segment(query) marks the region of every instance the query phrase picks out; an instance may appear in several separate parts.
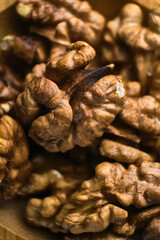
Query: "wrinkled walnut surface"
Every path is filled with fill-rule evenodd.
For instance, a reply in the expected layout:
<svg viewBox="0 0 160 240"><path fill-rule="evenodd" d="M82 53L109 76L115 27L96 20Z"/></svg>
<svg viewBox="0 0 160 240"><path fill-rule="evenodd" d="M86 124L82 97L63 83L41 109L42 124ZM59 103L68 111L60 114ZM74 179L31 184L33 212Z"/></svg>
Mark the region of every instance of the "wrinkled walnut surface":
<svg viewBox="0 0 160 240"><path fill-rule="evenodd" d="M126 170L120 163L115 163L103 162L96 167L95 177L84 182L83 183L78 191L74 193L63 207L56 217L56 223L59 227L57 231L68 232L76 234L87 232L97 232L102 231L108 227L110 223L115 224L123 224L128 216L127 211L115 205L118 201L123 206L128 206L133 205L138 208L146 207L151 205L160 203L160 191L159 187L160 163L144 162L138 167L131 165Z"/></svg>
<svg viewBox="0 0 160 240"><path fill-rule="evenodd" d="M24 184L19 191L19 194L23 196L34 194L41 193L48 189L50 190L50 195L42 199L34 198L30 199L27 205L26 211L26 215L27 221L34 225L41 226L48 228L51 226L54 228L55 216L64 203L66 202L68 198L80 185L83 180L89 177L90 172L87 164L78 166L67 159L63 159L62 156L57 158L50 154L49 156L43 154L37 158L39 159L33 161L33 166L38 165L41 173L32 173L28 180ZM48 165L46 170L46 159Z"/></svg>
<svg viewBox="0 0 160 240"><path fill-rule="evenodd" d="M145 50L151 50L155 49L160 46L160 35L156 30L158 29L158 25L159 17L154 13L149 13L148 19L149 25L148 27L144 27L143 24L143 14L142 10L138 5L129 3L124 6L121 12L121 26L118 31L118 34L122 40L123 39L130 47L137 48Z"/></svg>
<svg viewBox="0 0 160 240"><path fill-rule="evenodd" d="M84 1L74 0L58 0L54 1L34 0L19 0L16 7L17 12L22 18L31 22L31 31L45 37L54 42L60 43L63 45L67 45L72 42L80 40L85 41L94 46L100 42L101 37L105 24L105 20L103 16L97 12L92 10L92 9L88 2Z"/></svg>
<svg viewBox="0 0 160 240"><path fill-rule="evenodd" d="M150 86L152 91L150 91L153 96L158 96L158 90L155 88L158 82L157 77L159 74L158 67L159 69L159 62L160 32L159 30L160 26L159 22L160 17L158 12L154 9L151 11L146 11L138 5L131 3L127 3L121 10L119 15L112 20L107 23L106 28L104 35L104 40L102 46L102 59L103 63L113 62L114 63L118 63L117 70L128 80L135 80L140 81L142 87L141 91L143 94L148 93Z"/></svg>
<svg viewBox="0 0 160 240"><path fill-rule="evenodd" d="M148 154L142 151L131 146L126 145L117 141L113 141L108 139L106 139L101 142L100 151L102 155L108 158L113 159L118 162L122 162L130 164L133 163L137 165L144 161L154 161L154 159Z"/></svg>
<svg viewBox="0 0 160 240"><path fill-rule="evenodd" d="M42 40L39 39L34 37L28 36L22 36L8 35L4 37L1 42L1 50L6 54L11 57L19 58L28 64L40 63L46 61L48 56L47 55L47 50L45 45Z"/></svg>
<svg viewBox="0 0 160 240"><path fill-rule="evenodd" d="M7 66L1 63L0 64L0 117L10 112L10 111L13 107L15 102L18 95L23 89L23 82L20 77L16 74Z"/></svg>
<svg viewBox="0 0 160 240"><path fill-rule="evenodd" d="M142 97L136 98L125 98L124 106L120 114L121 119L129 125L143 132L149 133L153 135L159 135L160 133L160 106L158 101L154 98L151 96L147 95Z"/></svg>
<svg viewBox="0 0 160 240"><path fill-rule="evenodd" d="M5 115L0 120L0 199L9 199L14 197L26 178L27 178L31 171L31 164L28 160L29 154L29 149L25 134L24 134L23 130L19 124L9 116Z"/></svg>
<svg viewBox="0 0 160 240"><path fill-rule="evenodd" d="M83 147L90 145L98 137L102 136L104 130L114 119L123 106L124 89L120 79L116 76L112 75L108 75L112 70L112 65L92 70L85 70L84 67L95 57L95 50L86 43L80 41L73 44L71 44L67 52L63 55L55 57L47 64L46 71L43 77L35 78L33 74L33 80L26 84L24 92L17 97L17 114L22 122L26 125L30 126L29 135L32 139L41 145L47 150L51 152L56 152L60 151L64 152L72 148L76 145ZM42 115L44 111L46 115Z"/></svg>

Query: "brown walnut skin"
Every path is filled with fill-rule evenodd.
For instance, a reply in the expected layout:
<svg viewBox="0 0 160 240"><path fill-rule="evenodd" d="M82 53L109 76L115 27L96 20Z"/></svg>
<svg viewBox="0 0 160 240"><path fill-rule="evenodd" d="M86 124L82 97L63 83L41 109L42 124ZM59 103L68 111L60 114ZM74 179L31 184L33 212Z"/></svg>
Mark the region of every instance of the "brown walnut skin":
<svg viewBox="0 0 160 240"><path fill-rule="evenodd" d="M149 28L143 27L143 13L141 9L138 5L129 3L124 6L121 12L121 26L119 29L118 34L122 40L130 46L130 47L137 48L147 51L154 50L158 47L160 46L160 37L159 33L156 32L154 28L155 26L154 18L158 16L153 13L149 14L149 21L150 26L147 27Z"/></svg>
<svg viewBox="0 0 160 240"><path fill-rule="evenodd" d="M124 81L124 85L126 93L126 96L131 97L140 97L141 93L141 86L139 82L133 81Z"/></svg>
<svg viewBox="0 0 160 240"><path fill-rule="evenodd" d="M112 65L93 70L84 70L85 66L94 58L95 54L94 49L84 42L80 41L70 45L68 51L64 55L51 59L47 65L44 77L35 78L26 85L23 93L18 96L17 101L17 114L22 122L30 127L29 136L48 151L52 152L56 152L60 151L64 152L72 148L76 145L83 147L91 145L95 139L102 136L105 128L112 122L123 106L124 89L120 79L113 75L108 75L112 70ZM44 116L42 110L44 108L46 113Z"/></svg>
<svg viewBox="0 0 160 240"><path fill-rule="evenodd" d="M50 162L48 163L48 171L42 169L43 165L44 165L46 169L46 156L45 161L40 167L41 173L32 173L25 183L19 191L20 195L24 196L32 194L40 193L44 191L49 188L51 192L49 196L48 196L43 199L33 198L28 202L26 210L26 217L28 222L34 225L41 226L49 228L49 226L54 224L54 220L55 216L64 203L66 202L68 197L80 186L81 182L89 177L89 170L87 164L85 164L78 166L67 159L57 159L59 161L54 163L54 155L50 155ZM55 164L55 168L51 167Z"/></svg>
<svg viewBox="0 0 160 240"><path fill-rule="evenodd" d="M38 64L34 66L31 72L26 75L24 83L25 85L32 81L34 78L42 77L44 74L46 70L46 64L44 63L40 63L42 64Z"/></svg>
<svg viewBox="0 0 160 240"><path fill-rule="evenodd" d="M151 231L147 234L153 237L151 238L149 238L145 237L144 240L150 239L154 239L154 233L156 237L156 235L159 231L158 226L160 224L157 224L157 228L158 229L154 228L154 223L156 222L155 218L160 216L160 206L156 206L149 209L146 209L138 213L129 215L127 221L122 224L120 224L114 225L113 230L115 232L122 235L129 236L133 235L136 229L143 229L146 224L146 223L150 223L147 225L150 225L150 229Z"/></svg>
<svg viewBox="0 0 160 240"><path fill-rule="evenodd" d="M1 117L5 114L9 113L10 111L13 107L15 103L16 99L18 95L23 89L23 82L20 77L20 76L16 74L7 66L1 63L0 64L0 117Z"/></svg>
<svg viewBox="0 0 160 240"><path fill-rule="evenodd" d="M133 163L134 164L139 165L144 161L154 161L154 159L148 154L142 151L131 146L126 145L117 141L113 141L108 139L106 139L101 142L100 151L100 153L104 156L108 158L113 159L118 162L123 162L129 164Z"/></svg>
<svg viewBox="0 0 160 240"><path fill-rule="evenodd" d="M160 172L160 163L153 162L144 162L138 167L131 165L126 170L120 163L115 163L103 162L96 167L95 177L89 180L83 182L79 190L73 194L70 198L64 205L56 217L56 223L58 227L57 231L68 232L76 234L87 232L97 232L105 230L111 222L114 225L122 225L126 218L127 220L128 213L121 208L119 208L114 204L119 203L125 207L133 205L138 208L142 208L160 203L160 190L159 186L160 182L159 180Z"/></svg>
<svg viewBox="0 0 160 240"><path fill-rule="evenodd" d="M148 133L154 135L159 135L160 133L160 105L158 101L154 98L151 96L147 95L142 97L136 98L125 98L124 106L121 112L120 113L120 118L129 125L143 132Z"/></svg>
<svg viewBox="0 0 160 240"><path fill-rule="evenodd" d="M31 32L38 34L47 38L53 42L62 44L63 45L67 45L73 42L80 40L88 42L90 45L95 46L99 44L103 31L105 24L105 19L99 12L93 11L91 7L88 2L84 1L74 0L57 0L53 2L49 1L39 0L19 0L16 8L18 13L23 19L31 22Z"/></svg>
<svg viewBox="0 0 160 240"><path fill-rule="evenodd" d="M109 62L118 63L125 63L127 64L128 59L128 55L125 47L118 37L117 33L121 25L121 20L119 16L114 19L110 21L106 24L105 30L103 38L103 42L101 51L102 53L102 61L106 63L111 63Z"/></svg>
<svg viewBox="0 0 160 240"><path fill-rule="evenodd" d="M14 197L21 186L30 173L32 169L31 164L28 159L29 155L29 149L25 134L24 133L22 127L19 125L20 124L10 117L6 115L0 119L0 199L10 199Z"/></svg>
<svg viewBox="0 0 160 240"><path fill-rule="evenodd" d="M134 4L128 4L121 10L121 26L118 31L118 36L132 49L133 53L133 60L135 65L135 69L137 73L137 79L141 82L142 88L142 92L143 94L148 90L150 83L154 77L154 68L153 68L155 60L154 57L158 48L160 47L160 37L159 26L160 28L159 19L160 17L153 11L148 13L148 18L147 27L143 25L144 18L144 14L142 10L138 5Z"/></svg>
<svg viewBox="0 0 160 240"><path fill-rule="evenodd" d="M156 218L155 218L149 222L147 226L143 232L143 239L146 240L159 240L160 234L160 213L159 216Z"/></svg>
<svg viewBox="0 0 160 240"><path fill-rule="evenodd" d="M141 92L143 94L147 94L152 81L153 83L153 95L155 90L154 89L157 81L153 82L156 77L155 71L156 73L155 65L159 61L154 57L157 55L157 51L160 46L160 26L159 22L160 17L158 11L157 13L155 9L149 12L144 12L142 8L136 4L128 3L122 9L119 15L115 19L108 22L104 36L104 42L102 46L102 51L103 63L113 62L114 63L118 63L119 73L123 75L127 79L134 80L138 80L141 84L142 87Z"/></svg>
<svg viewBox="0 0 160 240"><path fill-rule="evenodd" d="M1 42L1 50L8 56L20 59L21 60L22 60L28 64L32 64L44 62L47 60L48 56L47 49L43 41L37 38L29 36L22 36L8 35L4 37Z"/></svg>

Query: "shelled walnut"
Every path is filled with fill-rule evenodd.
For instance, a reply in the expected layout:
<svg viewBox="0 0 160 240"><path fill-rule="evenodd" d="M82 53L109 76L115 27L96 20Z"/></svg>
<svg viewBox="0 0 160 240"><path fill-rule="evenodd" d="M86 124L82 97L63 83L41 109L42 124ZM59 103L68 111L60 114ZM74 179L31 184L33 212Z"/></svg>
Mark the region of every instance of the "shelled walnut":
<svg viewBox="0 0 160 240"><path fill-rule="evenodd" d="M14 73L9 67L1 63L0 64L0 117L10 112L14 105L17 97L19 93L23 90L23 82L18 74Z"/></svg>
<svg viewBox="0 0 160 240"><path fill-rule="evenodd" d="M156 99L149 95L145 95L145 96L137 98L128 98L130 97L125 98L124 105L122 110L120 113L120 118L126 123L132 127L133 127L143 132L153 135L159 135L160 133L160 105L158 101L156 101Z"/></svg>
<svg viewBox="0 0 160 240"><path fill-rule="evenodd" d="M101 155L110 159L112 159L119 162L130 164L132 163L138 166L140 164L144 161L155 161L156 159L152 152L148 153L141 147L143 141L141 140L142 136L141 137L142 133L126 124L117 116L117 118L113 121L111 125L109 125L105 132L106 133L100 144L100 151Z"/></svg>
<svg viewBox="0 0 160 240"><path fill-rule="evenodd" d="M138 208L142 208L160 203L160 191L159 187L160 163L144 162L138 167L131 165L126 170L120 163L115 163L103 162L96 167L95 177L89 180L83 182L79 190L73 194L63 207L56 217L56 223L58 227L57 231L68 232L76 234L87 232L97 232L102 231L108 227L111 222L114 225L119 224L123 225L128 216L128 211L116 206L116 202L126 207L133 205ZM51 223L50 228L53 232L54 230Z"/></svg>
<svg viewBox="0 0 160 240"><path fill-rule="evenodd" d="M42 64L38 64L34 66L31 72L26 75L24 83L25 85L32 81L34 78L38 78L43 76L46 70L46 64L44 63L40 63Z"/></svg>
<svg viewBox="0 0 160 240"><path fill-rule="evenodd" d="M81 40L85 41L94 46L99 44L103 31L105 23L105 19L99 12L93 11L89 3L85 1L73 0L68 1L68 0L45 1L43 0L19 0L16 7L17 12L23 19L31 22L31 32L38 34L47 38L53 42L59 43L63 45L67 45L73 42Z"/></svg>
<svg viewBox="0 0 160 240"><path fill-rule="evenodd" d="M121 10L119 15L115 19L108 22L104 36L104 42L102 47L102 51L103 61L106 63L112 61L113 63L117 63L119 71L122 75L128 79L136 80L140 81L142 88L142 94L146 94L149 90L153 81L153 92L155 83L156 84L154 79L156 76L155 71L156 73L155 65L158 65L158 60L160 44L160 40L159 27L160 27L159 20L160 19L159 12L154 9L150 11L145 12L143 8L136 4L128 3Z"/></svg>
<svg viewBox="0 0 160 240"><path fill-rule="evenodd" d="M141 0L126 1L116 5L117 15L106 23L105 17L93 10L87 1L79 0L17 0L15 5L18 16L13 15L22 21L22 30L28 36L23 36L8 34L2 40L0 46L3 55L15 69L24 78L24 82L6 66L0 63L0 201L16 197L30 199L27 204L25 214L26 220L32 225L49 230L61 239L68 240L158 240L160 235L160 83L160 7L150 9L149 1L141 6ZM23 130L17 120L22 124L30 139L30 163L29 158L29 147ZM10 117L6 113L16 116L17 121ZM117 8L121 5L122 9Z"/></svg>
<svg viewBox="0 0 160 240"><path fill-rule="evenodd" d="M124 88L122 82L117 76L111 75L113 65L111 65L92 70L85 70L85 66L94 58L95 52L93 48L86 43L79 41L69 46L67 52L63 55L55 57L48 62L44 76L37 78L33 76L33 80L26 84L24 91L17 97L17 115L24 124L30 126L29 135L31 138L50 152L56 152L60 151L64 152L72 148L76 145L84 147L92 144L95 139L102 136L105 128L110 124L121 109L123 105Z"/></svg>
<svg viewBox="0 0 160 240"><path fill-rule="evenodd" d="M18 59L22 60L28 64L32 64L39 63L47 61L48 56L47 49L47 48L42 40L38 38L30 36L23 36L7 35L2 39L0 47L4 54L10 57L18 58Z"/></svg>
<svg viewBox="0 0 160 240"><path fill-rule="evenodd" d="M134 164L138 165L142 163L144 161L154 161L154 158L150 155L132 146L125 144L124 140L123 142L116 140L115 140L106 139L101 142L100 151L102 155L108 158L116 160L118 162L123 162L129 164L133 163Z"/></svg>
<svg viewBox="0 0 160 240"><path fill-rule="evenodd" d="M17 121L6 115L1 118L0 119L0 199L10 199L14 197L21 186L30 173L32 168L30 163L28 159L29 155L29 149L26 137L21 127Z"/></svg>
<svg viewBox="0 0 160 240"><path fill-rule="evenodd" d="M41 173L32 173L28 180L24 184L19 191L20 196L26 196L32 194L43 193L46 189L50 189L51 192L50 195L42 199L35 198L31 198L27 204L26 213L26 217L29 222L34 225L41 226L48 228L50 225L54 224L56 214L67 200L70 195L79 187L82 181L89 177L90 173L88 166L85 164L78 166L72 162L67 159L63 159L61 156L57 158L52 155L46 156L46 154L42 158L42 163L37 163L41 165L40 170ZM47 167L49 170L45 169L43 172L43 164L46 169L46 157L49 162ZM41 159L37 160L41 162ZM51 159L49 161L48 157ZM40 156L37 158L41 158ZM33 164L34 167L34 161Z"/></svg>

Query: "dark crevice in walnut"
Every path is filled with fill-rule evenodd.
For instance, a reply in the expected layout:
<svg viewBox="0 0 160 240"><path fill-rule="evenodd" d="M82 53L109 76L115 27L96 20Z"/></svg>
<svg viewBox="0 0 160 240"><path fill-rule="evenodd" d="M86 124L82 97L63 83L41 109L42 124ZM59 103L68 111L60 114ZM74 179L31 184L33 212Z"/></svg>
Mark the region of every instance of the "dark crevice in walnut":
<svg viewBox="0 0 160 240"><path fill-rule="evenodd" d="M115 232L126 236L130 236L133 235L136 229L141 229L145 227L145 225L153 219L160 216L160 206L156 206L154 207L140 211L141 212L133 214L130 216L129 214L127 221L122 224L116 225L113 228ZM154 236L154 235L152 236L153 238ZM152 233L150 234L152 235Z"/></svg>

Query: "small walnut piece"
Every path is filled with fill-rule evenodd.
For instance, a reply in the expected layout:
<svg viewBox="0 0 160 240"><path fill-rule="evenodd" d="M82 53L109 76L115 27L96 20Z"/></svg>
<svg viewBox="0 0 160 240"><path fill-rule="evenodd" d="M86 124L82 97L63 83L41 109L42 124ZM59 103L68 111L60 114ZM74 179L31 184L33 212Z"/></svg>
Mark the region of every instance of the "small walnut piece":
<svg viewBox="0 0 160 240"><path fill-rule="evenodd" d="M153 50L160 46L160 36L159 32L157 33L154 28L155 24L159 22L157 20L155 23L155 19L156 15L153 13L149 14L150 27L143 27L143 13L141 9L138 5L129 3L124 6L121 12L121 27L119 28L118 35L119 35L121 39L123 39L125 43L134 48L138 48L146 51ZM157 28L158 30L158 25Z"/></svg>
<svg viewBox="0 0 160 240"><path fill-rule="evenodd" d="M92 70L87 70L83 68L95 57L95 52L93 48L86 43L80 41L70 45L67 52L63 55L58 56L51 59L46 68L46 71L43 77L37 78L33 74L33 79L26 85L23 93L18 96L17 101L17 114L23 123L30 126L29 135L32 139L42 146L47 150L51 152L56 152L60 151L64 152L72 148L76 145L83 147L91 145L95 139L102 136L105 128L112 122L123 106L124 89L121 80L116 76L107 74L110 74L113 68L112 64L104 67ZM42 114L44 110L45 115Z"/></svg>
<svg viewBox="0 0 160 240"><path fill-rule="evenodd" d="M3 52L9 56L13 56L18 58L24 61L29 64L39 63L43 62L47 60L47 52L46 47L42 40L39 39L39 38L28 36L22 36L8 35L4 37L1 42L0 47Z"/></svg>
<svg viewBox="0 0 160 240"><path fill-rule="evenodd" d="M62 205L66 201L68 197L76 188L79 183L78 179L66 179L61 173L56 170L51 170L42 174L34 174L34 173L30 176L29 181L26 185L23 186L19 192L20 195L25 195L42 192L46 189L50 187L51 189L51 195L42 199L32 198L28 203L26 210L26 217L29 222L33 224L38 226L42 226L47 228L54 222L54 218L57 212ZM52 220L48 219L52 217Z"/></svg>
<svg viewBox="0 0 160 240"><path fill-rule="evenodd" d="M156 52L160 45L160 30L159 32L160 26L159 22L160 16L153 10L148 13L147 26L143 26L144 18L144 13L138 5L134 4L126 4L121 12L121 26L118 31L118 36L129 46L133 49L133 60L135 64L135 68L137 72L137 79L141 82L142 88L142 93L145 93L147 91L149 83L153 77L155 69L153 69L154 57L157 53Z"/></svg>
<svg viewBox="0 0 160 240"><path fill-rule="evenodd" d="M32 81L34 78L38 78L43 76L46 70L46 64L44 63L40 63L42 64L38 64L34 66L31 72L26 75L24 83L25 85Z"/></svg>
<svg viewBox="0 0 160 240"><path fill-rule="evenodd" d="M68 1L68 0L45 1L43 0L19 0L16 8L18 13L22 18L31 22L31 31L40 35L46 37L53 42L59 43L63 45L67 45L73 42L80 40L87 42L93 46L99 44L104 27L105 23L105 19L99 12L93 11L89 3L85 1L73 0Z"/></svg>
<svg viewBox="0 0 160 240"><path fill-rule="evenodd" d="M23 82L19 76L13 72L10 68L5 65L1 63L0 64L0 117L4 115L5 114L9 113L12 108L13 108L16 98L18 95L23 89Z"/></svg>
<svg viewBox="0 0 160 240"><path fill-rule="evenodd" d="M31 171L31 164L28 160L29 154L29 149L27 141L24 133L23 130L19 124L9 116L5 115L0 120L0 167L1 165L0 174L0 199L10 199L14 197L26 178L27 178Z"/></svg>
<svg viewBox="0 0 160 240"><path fill-rule="evenodd" d="M119 162L122 162L130 164L133 163L137 165L141 164L144 161L154 161L154 160L150 155L131 146L126 145L117 141L113 141L108 139L106 139L101 142L100 151L100 153L104 156L108 158L113 159Z"/></svg>
<svg viewBox="0 0 160 240"><path fill-rule="evenodd" d="M102 61L106 63L111 63L109 62L124 64L124 63L127 64L128 60L128 55L126 50L126 46L122 45L124 44L119 40L117 33L121 25L121 20L119 16L114 19L110 21L108 21L106 25L104 34L103 38L103 42L101 50L102 54Z"/></svg>
<svg viewBox="0 0 160 240"><path fill-rule="evenodd" d="M124 85L126 93L126 96L131 97L140 97L141 93L141 86L139 82L133 81L124 81Z"/></svg>
<svg viewBox="0 0 160 240"><path fill-rule="evenodd" d="M25 196L31 194L41 193L42 192L49 188L51 192L51 194L43 199L33 198L28 202L26 210L26 217L29 222L34 225L41 226L48 228L51 226L54 228L54 219L57 213L62 206L67 200L70 195L76 190L84 179L88 178L89 174L88 168L87 168L86 164L81 166L80 168L71 162L66 158L64 162L60 159L58 166L56 166L56 169L51 169L52 163L49 166L49 170L41 173L32 173L27 182L23 185L19 191L19 195ZM61 169L63 173L62 175L57 169ZM43 169L40 170L43 171Z"/></svg>
<svg viewBox="0 0 160 240"><path fill-rule="evenodd" d="M160 8L145 11L138 5L133 3L129 3L124 5L119 15L112 20L107 23L106 29L104 35L104 40L102 46L102 61L107 64L109 62L117 63L117 73L123 75L127 79L140 81L142 88L141 90L142 94L148 93L150 86L151 81L153 81L153 95L156 91L155 86L158 84L156 79L154 84L154 79L157 75L156 73L155 64L159 63L159 59L158 55L160 56L159 52L160 42L160 14L157 10ZM147 2L148 7L149 2Z"/></svg>
<svg viewBox="0 0 160 240"><path fill-rule="evenodd" d="M160 133L160 106L159 102L155 101L157 100L151 96L147 95L142 97L136 98L132 98L126 97L125 100L124 106L120 114L121 119L129 125L143 132L149 133L153 135L159 135Z"/></svg>

